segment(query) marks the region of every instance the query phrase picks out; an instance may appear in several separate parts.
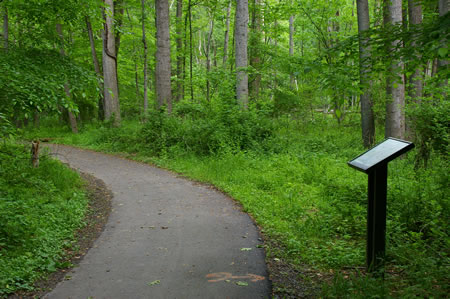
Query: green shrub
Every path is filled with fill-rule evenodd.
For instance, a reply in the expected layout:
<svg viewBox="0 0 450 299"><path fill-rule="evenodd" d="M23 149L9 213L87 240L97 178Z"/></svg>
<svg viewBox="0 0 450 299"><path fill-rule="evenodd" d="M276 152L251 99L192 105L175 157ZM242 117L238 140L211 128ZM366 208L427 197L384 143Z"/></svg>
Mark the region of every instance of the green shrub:
<svg viewBox="0 0 450 299"><path fill-rule="evenodd" d="M157 155L172 148L180 149L184 151L201 155L206 155L224 150L230 149L234 151L256 149L262 141L271 136L272 132L272 127L268 118L255 110L251 109L247 111L241 110L238 105L232 104L224 104L211 108L207 108L194 104L182 103L174 112L172 116L167 115L163 110L150 112L147 117L147 121L144 125L140 133L140 138L147 149L149 153Z"/></svg>

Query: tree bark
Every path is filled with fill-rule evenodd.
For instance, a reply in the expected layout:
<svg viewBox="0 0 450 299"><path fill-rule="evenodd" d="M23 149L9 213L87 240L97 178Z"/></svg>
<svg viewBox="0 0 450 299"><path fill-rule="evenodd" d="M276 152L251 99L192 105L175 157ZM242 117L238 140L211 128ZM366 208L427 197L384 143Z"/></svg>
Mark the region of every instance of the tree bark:
<svg viewBox="0 0 450 299"><path fill-rule="evenodd" d="M386 111L385 133L385 137L391 137L403 139L405 135L405 116L404 112L405 102L405 89L403 71L403 62L399 59L394 59L388 67L388 71L386 92L387 96ZM398 25L402 24L402 0L385 0L385 5L384 24L386 27ZM400 40L395 40L389 47L392 52L401 42Z"/></svg>
<svg viewBox="0 0 450 299"><path fill-rule="evenodd" d="M292 57L293 57L294 53L294 17L292 14L289 19L289 56ZM295 86L295 77L291 72L290 77L290 82L291 88L294 88Z"/></svg>
<svg viewBox="0 0 450 299"><path fill-rule="evenodd" d="M159 108L166 104L169 115L172 109L171 92L171 72L170 49L169 15L169 7L168 0L155 0L156 6L156 37L157 41L156 62L156 94L158 106Z"/></svg>
<svg viewBox="0 0 450 299"><path fill-rule="evenodd" d="M113 0L104 0L106 12L104 12L103 48L103 66L104 88L104 104L105 120L111 120L112 119L114 126L120 126L121 117L120 115L119 96L118 83L117 70L116 41L114 31L114 5Z"/></svg>
<svg viewBox="0 0 450 299"><path fill-rule="evenodd" d="M360 63L359 67L360 75L360 83L362 87L362 94L360 95L361 111L361 121L363 145L367 148L375 143L375 128L372 99L370 94L371 86L371 82L369 77L370 71L370 49L368 45L368 37L363 36L370 27L369 9L368 0L357 0L357 13L358 21L359 43L359 57Z"/></svg>
<svg viewBox="0 0 450 299"><path fill-rule="evenodd" d="M248 67L247 60L247 54L248 32L248 0L237 0L236 14L235 25L235 54L236 76L236 92L237 100L240 105L243 109L248 109L248 76L246 68Z"/></svg>
<svg viewBox="0 0 450 299"><path fill-rule="evenodd" d="M144 50L144 64L143 68L144 82L143 84L144 88L144 114L145 116L148 110L148 90L147 86L148 82L148 78L147 69L148 69L147 62L148 50L146 38L145 21L145 0L141 0L142 20L142 39Z"/></svg>
<svg viewBox="0 0 450 299"><path fill-rule="evenodd" d="M9 44L9 24L8 11L6 6L4 7L3 24L3 31L4 49L7 50L8 50Z"/></svg>
<svg viewBox="0 0 450 299"><path fill-rule="evenodd" d="M193 80L193 45L192 20L192 7L191 0L189 0L188 5L189 25L189 43L190 47L189 51L190 55L189 65L190 71L190 89L191 101L195 100L194 99Z"/></svg>
<svg viewBox="0 0 450 299"><path fill-rule="evenodd" d="M411 75L410 80L412 87L410 91L410 96L414 102L418 102L423 92L423 83L420 72L420 69L416 69L414 73ZM421 1L417 0L408 0L408 6L409 20L410 24L416 26L422 24L422 10ZM412 47L417 47L415 40L418 37L413 37Z"/></svg>
<svg viewBox="0 0 450 299"><path fill-rule="evenodd" d="M226 67L226 63L228 59L228 50L229 38L230 22L231 4L231 0L230 0L227 9L226 24L225 28L224 47L223 66L225 69Z"/></svg>
<svg viewBox="0 0 450 299"><path fill-rule="evenodd" d="M93 60L94 69L97 75L98 83L100 91L101 91L100 94L98 102L98 118L101 120L105 119L104 118L104 98L103 93L104 87L102 81L102 73L100 65L95 47L95 42L93 34L92 28L89 17L87 16L86 15L85 19L89 38L91 51L92 60Z"/></svg>
<svg viewBox="0 0 450 299"><path fill-rule="evenodd" d="M449 0L439 0L439 15L442 19L446 14L448 17L449 7ZM438 59L438 72L439 70L440 69L444 69L448 64L449 63L448 60L444 59ZM444 36L442 43L442 47L444 47L448 46L448 45L446 40ZM444 78L442 83L443 85L447 85L448 83L448 79Z"/></svg>
<svg viewBox="0 0 450 299"><path fill-rule="evenodd" d="M114 11L114 22L115 26L118 30L114 30L115 48L115 53L116 57L118 57L119 53L121 38L121 31L123 23L124 9L124 0L115 0L113 1Z"/></svg>
<svg viewBox="0 0 450 299"><path fill-rule="evenodd" d="M214 13L213 11L211 18L207 44L206 51L206 98L209 103L210 99L210 86L209 75L211 67L211 60L210 56L211 48L211 41L213 33L214 25Z"/></svg>
<svg viewBox="0 0 450 299"><path fill-rule="evenodd" d="M252 30L251 47L250 45L251 52L250 63L252 67L256 70L256 73L252 75L251 84L251 96L253 100L257 100L259 98L261 78L260 69L261 61L259 48L261 39L261 21L260 4L260 0L253 0L252 15Z"/></svg>
<svg viewBox="0 0 450 299"><path fill-rule="evenodd" d="M176 17L176 45L177 65L176 74L177 78L176 99L177 102L184 98L184 92L183 69L183 58L184 52L183 54L182 25L182 18L183 0L177 0Z"/></svg>

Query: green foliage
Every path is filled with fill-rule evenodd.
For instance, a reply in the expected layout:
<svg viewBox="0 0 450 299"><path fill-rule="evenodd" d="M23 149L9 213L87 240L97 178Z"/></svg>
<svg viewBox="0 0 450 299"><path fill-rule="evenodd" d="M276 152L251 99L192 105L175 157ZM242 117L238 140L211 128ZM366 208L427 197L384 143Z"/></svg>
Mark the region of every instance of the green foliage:
<svg viewBox="0 0 450 299"><path fill-rule="evenodd" d="M97 92L96 88L97 84L96 77L91 72L86 70L68 59L53 51L42 51L34 49L27 50L23 50L12 48L8 51L0 51L0 66L2 70L0 74L0 111L9 118L31 118L34 113L49 112L58 112L62 108L68 109L72 111L78 111L77 103L92 106L95 102L87 98L95 98ZM65 93L64 86L70 81L70 87L73 98L68 98Z"/></svg>
<svg viewBox="0 0 450 299"><path fill-rule="evenodd" d="M0 113L0 141L7 139L12 136L15 132L15 131L10 122L7 118L3 113Z"/></svg>
<svg viewBox="0 0 450 299"><path fill-rule="evenodd" d="M29 151L20 146L5 144L0 146L0 297L18 290L31 289L34 281L44 273L55 271L64 248L70 248L74 230L80 227L87 205L87 200L84 193L80 189L82 185L80 178L77 174L61 164L45 156L41 157L39 168L31 168Z"/></svg>
<svg viewBox="0 0 450 299"><path fill-rule="evenodd" d="M168 116L164 111L153 112L148 115L148 119L142 130L141 135L151 154L157 154L175 148L182 151L201 155L205 155L225 150L230 150L235 151L252 149L272 134L269 119L255 109L251 109L247 111L241 110L238 105L231 103L224 103L215 107L208 107L196 105L192 105L187 102L177 106L173 117Z"/></svg>

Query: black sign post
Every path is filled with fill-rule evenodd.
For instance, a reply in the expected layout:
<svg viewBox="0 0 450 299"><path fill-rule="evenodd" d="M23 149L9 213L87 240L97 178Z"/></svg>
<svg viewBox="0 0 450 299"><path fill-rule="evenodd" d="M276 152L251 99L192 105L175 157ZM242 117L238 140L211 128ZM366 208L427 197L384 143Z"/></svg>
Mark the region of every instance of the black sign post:
<svg viewBox="0 0 450 299"><path fill-rule="evenodd" d="M415 147L414 144L407 141L391 138L389 138L347 163L352 167L367 174L368 174L368 199L367 232L366 265L368 272L382 271L382 269L385 253L386 212L387 180L387 163Z"/></svg>

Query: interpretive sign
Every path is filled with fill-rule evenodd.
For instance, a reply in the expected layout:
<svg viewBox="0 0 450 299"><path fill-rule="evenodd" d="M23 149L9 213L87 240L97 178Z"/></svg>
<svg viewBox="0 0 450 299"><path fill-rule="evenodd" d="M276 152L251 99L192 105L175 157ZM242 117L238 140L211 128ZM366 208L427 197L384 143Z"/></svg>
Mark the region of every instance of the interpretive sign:
<svg viewBox="0 0 450 299"><path fill-rule="evenodd" d="M392 138L388 138L388 139L362 154L348 163L350 166L366 173L369 173L371 169L382 163L387 163L397 157L413 148L414 144L410 142Z"/></svg>
<svg viewBox="0 0 450 299"><path fill-rule="evenodd" d="M366 267L369 272L380 271L383 265L385 253L386 210L387 182L387 163L413 148L414 144L410 142L393 138L389 138L347 163L352 167L368 174L368 205L367 228Z"/></svg>

